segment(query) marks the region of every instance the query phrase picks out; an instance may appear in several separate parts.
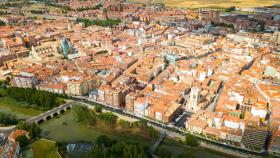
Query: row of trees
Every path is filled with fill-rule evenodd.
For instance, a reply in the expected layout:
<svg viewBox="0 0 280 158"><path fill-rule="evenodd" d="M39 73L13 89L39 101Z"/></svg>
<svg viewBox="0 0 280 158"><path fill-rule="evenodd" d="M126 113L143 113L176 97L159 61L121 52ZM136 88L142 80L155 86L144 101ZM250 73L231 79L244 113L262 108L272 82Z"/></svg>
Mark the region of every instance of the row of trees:
<svg viewBox="0 0 280 158"><path fill-rule="evenodd" d="M140 128L142 132L147 132L148 135L153 138L157 138L159 136L159 132L154 128L146 125L148 124L144 121L133 122L129 122L124 120L120 120L117 125L117 116L111 113L102 113L102 107L96 104L95 111L91 111L86 107L79 104L75 104L72 108L76 121L80 122L84 122L92 126L93 125L105 123L110 127L114 127L119 124L123 129L127 129L137 127L135 128ZM94 147L91 152L87 153L85 157L88 158L118 157L131 158L137 157L141 158L147 157L147 158L151 157L148 147L139 146L139 145L126 142L122 142L115 140L113 140L106 136L99 136ZM187 151L175 156L173 155L167 150L163 148L159 148L155 154L161 158L193 158L194 156L191 151ZM193 147L197 147L199 145L196 137L192 135L186 135L185 140L185 145ZM146 152L142 152L142 149L145 149Z"/></svg>
<svg viewBox="0 0 280 158"><path fill-rule="evenodd" d="M45 12L41 10L31 10L31 13L34 14L43 14Z"/></svg>
<svg viewBox="0 0 280 158"><path fill-rule="evenodd" d="M101 135L96 140L94 148L83 157L88 158L108 158L106 157L113 158L120 158L118 157L127 158L151 158L152 156L149 151L149 147L137 144L124 141L121 141L113 139L105 135ZM172 153L165 148L160 147L162 148L158 148L158 150L154 153L160 158L193 158L195 157L192 151L191 150L187 150L180 154L176 155L172 155Z"/></svg>
<svg viewBox="0 0 280 158"><path fill-rule="evenodd" d="M0 15L7 15L9 13L6 11L0 11Z"/></svg>
<svg viewBox="0 0 280 158"><path fill-rule="evenodd" d="M19 3L12 3L6 2L8 3L4 3L0 4L0 8L3 9L7 9L9 7L15 7L19 5Z"/></svg>
<svg viewBox="0 0 280 158"><path fill-rule="evenodd" d="M60 5L55 3L50 2L52 1L48 1L44 3L46 4L44 5L49 6L59 8L66 12L69 11L73 10L69 7L71 6Z"/></svg>
<svg viewBox="0 0 280 158"><path fill-rule="evenodd" d="M88 158L135 158L150 158L151 156L148 152L148 147L144 147L138 144L135 144L128 142L114 140L108 137L109 136L102 135L97 138L96 143L93 149L88 153L87 153L85 157Z"/></svg>
<svg viewBox="0 0 280 158"><path fill-rule="evenodd" d="M73 104L73 109L75 120L78 122L84 122L92 126L96 125L97 123L100 124L104 123L110 127L114 127L116 124L117 120L117 116L110 112L101 113L102 109L99 108L101 107L96 108L97 112L89 110L88 108L79 104L75 104L74 106ZM98 111L99 113L99 114L97 113Z"/></svg>
<svg viewBox="0 0 280 158"><path fill-rule="evenodd" d="M87 26L90 26L95 25L105 27L112 27L117 25L122 21L118 19L116 20L112 19L102 20L91 20L83 18L79 18L78 17L77 22L83 22L87 28Z"/></svg>
<svg viewBox="0 0 280 158"><path fill-rule="evenodd" d="M97 5L92 7L80 8L78 8L77 11L81 11L90 10L94 10L99 9L103 6L100 4Z"/></svg>
<svg viewBox="0 0 280 158"><path fill-rule="evenodd" d="M64 100L61 98L56 94L50 92L42 91L34 89L28 88L9 87L3 88L4 87L0 88L0 96L9 97L18 101L26 101L27 103L36 105L40 108L45 109L49 109L53 107L57 106L64 103Z"/></svg>
<svg viewBox="0 0 280 158"><path fill-rule="evenodd" d="M140 128L142 132L147 132L148 136L152 138L156 138L159 136L159 132L154 128L152 126L148 126L146 122L143 121L133 122L126 121L121 119L117 122L118 119L117 116L110 112L106 112L102 113L102 108L99 104L95 106L95 111L90 110L86 107L79 104L77 104L72 106L74 107L72 108L75 120L78 122L84 122L91 126L99 125L103 125L104 124L109 127L112 128L117 126L115 125L118 125L123 128L121 129Z"/></svg>
<svg viewBox="0 0 280 158"><path fill-rule="evenodd" d="M218 23L211 22L211 25L215 27L225 27L234 29L234 25L232 24Z"/></svg>
<svg viewBox="0 0 280 158"><path fill-rule="evenodd" d="M234 6L232 6L228 8L225 8L225 12L231 12L236 11L236 7Z"/></svg>
<svg viewBox="0 0 280 158"><path fill-rule="evenodd" d="M8 113L0 112L0 124L6 126L10 125L14 125L17 124L18 120L14 114Z"/></svg>

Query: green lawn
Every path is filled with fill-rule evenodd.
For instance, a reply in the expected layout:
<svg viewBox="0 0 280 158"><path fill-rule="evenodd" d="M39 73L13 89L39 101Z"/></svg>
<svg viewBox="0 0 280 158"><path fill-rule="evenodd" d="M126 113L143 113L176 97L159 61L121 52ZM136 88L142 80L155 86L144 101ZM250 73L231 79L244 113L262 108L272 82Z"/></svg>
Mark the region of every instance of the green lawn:
<svg viewBox="0 0 280 158"><path fill-rule="evenodd" d="M133 132L135 133L130 132L128 133L125 131L120 130L116 129L106 128L88 127L84 124L82 123L78 123L74 120L73 111L69 111L63 115L60 115L59 118L52 119L48 121L41 124L42 133L41 134L42 137L45 138L59 142L90 142L94 142L97 137L104 134L114 138L129 141L137 142L143 144L149 144L152 140L151 138L147 136L140 132Z"/></svg>
<svg viewBox="0 0 280 158"><path fill-rule="evenodd" d="M0 98L0 112L14 113L19 119L24 119L39 115L39 114L43 112L42 110L35 109L31 107L28 103L24 102L19 102L13 99L6 97L2 98Z"/></svg>
<svg viewBox="0 0 280 158"><path fill-rule="evenodd" d="M61 158L61 157L58 152L56 144L54 141L52 141L44 139L41 139L37 141L32 144L31 143L31 147L33 151L34 158Z"/></svg>

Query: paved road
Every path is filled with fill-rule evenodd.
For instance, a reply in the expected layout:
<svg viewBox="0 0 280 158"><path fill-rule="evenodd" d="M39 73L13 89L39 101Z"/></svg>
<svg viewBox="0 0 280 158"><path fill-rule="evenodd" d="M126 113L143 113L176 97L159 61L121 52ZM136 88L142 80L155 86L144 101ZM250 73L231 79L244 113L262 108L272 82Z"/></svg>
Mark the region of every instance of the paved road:
<svg viewBox="0 0 280 158"><path fill-rule="evenodd" d="M215 97L213 102L211 103L210 104L207 108L206 110L213 112L215 111L217 104L218 101L220 97L222 92L223 92L224 88L224 87L223 83L222 86L219 90Z"/></svg>

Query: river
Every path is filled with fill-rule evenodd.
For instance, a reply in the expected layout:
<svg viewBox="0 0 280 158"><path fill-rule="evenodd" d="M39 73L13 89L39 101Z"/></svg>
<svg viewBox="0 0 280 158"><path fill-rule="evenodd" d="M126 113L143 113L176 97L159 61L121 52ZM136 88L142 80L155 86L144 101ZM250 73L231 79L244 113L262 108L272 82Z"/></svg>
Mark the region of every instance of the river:
<svg viewBox="0 0 280 158"><path fill-rule="evenodd" d="M105 134L113 138L128 141L134 141L145 145L149 145L153 140L150 139L134 133L117 133L111 129L89 128L83 123L77 123L74 119L73 112L69 111L64 114L59 116L59 118L55 118L41 124L42 131L41 136L48 139L60 142L68 143L67 149L69 149L69 154L74 158L79 157L80 153L84 151L88 151L92 144L98 136ZM197 158L224 158L229 157L220 153L214 152L204 148L187 148L182 146L175 143L171 143L172 141L167 139L162 143L161 147L163 147L170 151L174 155L178 154L186 150L191 150Z"/></svg>

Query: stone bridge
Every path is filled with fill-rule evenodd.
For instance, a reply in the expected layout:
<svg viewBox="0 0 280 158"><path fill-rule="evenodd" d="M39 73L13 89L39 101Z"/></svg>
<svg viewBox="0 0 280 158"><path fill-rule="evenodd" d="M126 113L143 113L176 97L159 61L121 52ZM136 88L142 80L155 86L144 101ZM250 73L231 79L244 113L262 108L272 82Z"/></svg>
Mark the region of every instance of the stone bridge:
<svg viewBox="0 0 280 158"><path fill-rule="evenodd" d="M26 121L27 124L35 123L38 124L54 117L60 114L61 113L63 113L67 111L67 110L72 108L73 102L69 102L69 103L64 104L45 112L46 113L43 113L35 117L31 118L27 120Z"/></svg>

